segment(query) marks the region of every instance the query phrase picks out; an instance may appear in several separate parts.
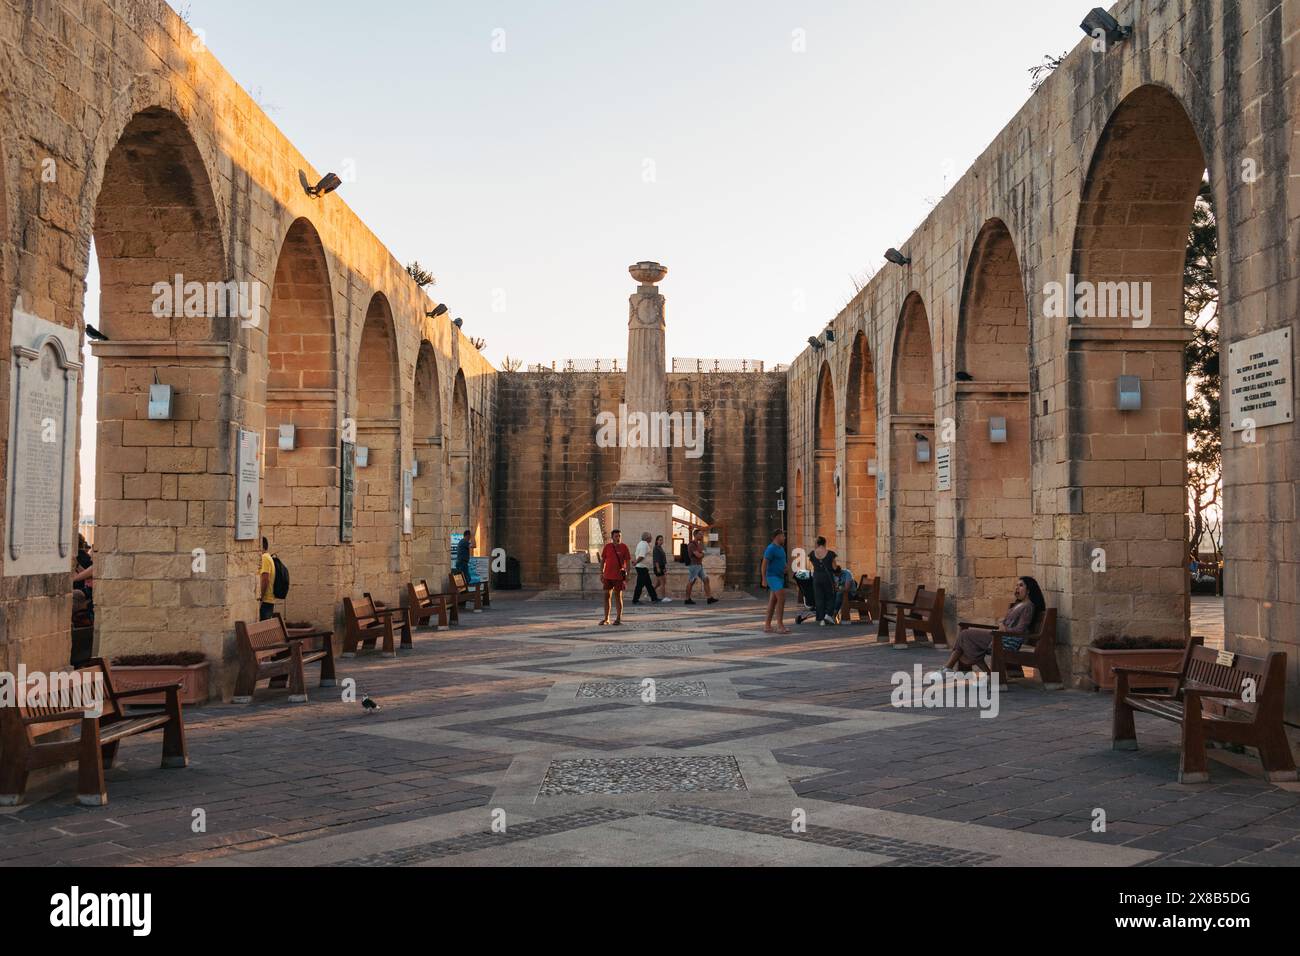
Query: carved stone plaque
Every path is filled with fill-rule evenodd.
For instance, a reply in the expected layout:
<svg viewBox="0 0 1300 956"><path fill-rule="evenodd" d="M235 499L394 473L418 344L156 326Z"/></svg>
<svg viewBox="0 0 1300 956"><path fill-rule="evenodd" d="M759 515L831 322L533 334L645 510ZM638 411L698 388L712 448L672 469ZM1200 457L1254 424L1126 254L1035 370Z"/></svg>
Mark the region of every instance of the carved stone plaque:
<svg viewBox="0 0 1300 956"><path fill-rule="evenodd" d="M21 296L14 308L11 347L9 446L4 554L5 576L70 572L75 517L72 506L76 443L76 406L81 370L76 332L23 311Z"/></svg>

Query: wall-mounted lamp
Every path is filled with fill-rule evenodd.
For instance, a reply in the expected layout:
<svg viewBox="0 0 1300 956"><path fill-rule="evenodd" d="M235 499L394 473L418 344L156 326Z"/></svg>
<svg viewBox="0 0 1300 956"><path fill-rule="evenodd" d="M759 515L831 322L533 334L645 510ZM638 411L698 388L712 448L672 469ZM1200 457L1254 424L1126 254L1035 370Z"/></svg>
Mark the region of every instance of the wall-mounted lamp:
<svg viewBox="0 0 1300 956"><path fill-rule="evenodd" d="M429 318L437 318L448 313L448 308L445 303L437 306L432 310L426 312L426 316Z"/></svg>
<svg viewBox="0 0 1300 956"><path fill-rule="evenodd" d="M1005 444L1008 440L1007 419L1004 417L991 417L989 421L989 439L992 444Z"/></svg>
<svg viewBox="0 0 1300 956"><path fill-rule="evenodd" d="M291 451L295 449L296 427L294 424L281 424L279 427L278 448L283 451Z"/></svg>
<svg viewBox="0 0 1300 956"><path fill-rule="evenodd" d="M929 440L927 436L916 432L915 437L917 441L916 452L916 460L921 463L925 463L931 461L931 452Z"/></svg>
<svg viewBox="0 0 1300 956"><path fill-rule="evenodd" d="M359 468L364 468L368 466L368 460L369 450L368 446L357 446L355 450L355 465Z"/></svg>
<svg viewBox="0 0 1300 956"><path fill-rule="evenodd" d="M305 185L304 187L308 196L315 198L331 193L342 185L342 179L332 172L325 175L315 186Z"/></svg>
<svg viewBox="0 0 1300 956"><path fill-rule="evenodd" d="M1141 379L1136 376L1120 376L1118 380L1117 395L1117 406L1120 411L1140 411L1142 407L1142 398Z"/></svg>
<svg viewBox="0 0 1300 956"><path fill-rule="evenodd" d="M870 476L878 476L879 472L878 461L877 459L870 459L867 464L867 474Z"/></svg>
<svg viewBox="0 0 1300 956"><path fill-rule="evenodd" d="M458 329L463 329L463 318L456 318L453 323Z"/></svg>
<svg viewBox="0 0 1300 956"><path fill-rule="evenodd" d="M413 478L419 476L420 469L418 460L413 460L411 466L411 474Z"/></svg>
<svg viewBox="0 0 1300 956"><path fill-rule="evenodd" d="M154 384L150 386L148 410L148 416L150 420L170 420L172 416L173 394L172 385Z"/></svg>
<svg viewBox="0 0 1300 956"><path fill-rule="evenodd" d="M1104 35L1108 43L1116 43L1132 37L1132 26L1123 26L1103 8L1098 7L1092 10L1084 19L1080 26L1087 35L1094 38L1099 35Z"/></svg>
<svg viewBox="0 0 1300 956"><path fill-rule="evenodd" d="M815 350L820 350L824 349L825 345L819 337L814 336L808 338L808 344Z"/></svg>
<svg viewBox="0 0 1300 956"><path fill-rule="evenodd" d="M836 338L835 333L833 329L828 328L824 334L825 342L829 343L834 342Z"/></svg>
<svg viewBox="0 0 1300 956"><path fill-rule="evenodd" d="M891 248L886 251L885 256L886 260L896 265L903 266L910 266L912 263L912 259L906 256L895 248Z"/></svg>

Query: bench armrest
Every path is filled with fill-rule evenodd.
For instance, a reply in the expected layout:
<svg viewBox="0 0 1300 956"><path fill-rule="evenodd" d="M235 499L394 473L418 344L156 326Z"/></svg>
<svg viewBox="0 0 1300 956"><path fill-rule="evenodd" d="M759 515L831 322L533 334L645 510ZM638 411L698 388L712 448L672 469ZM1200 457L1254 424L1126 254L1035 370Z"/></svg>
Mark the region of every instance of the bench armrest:
<svg viewBox="0 0 1300 956"><path fill-rule="evenodd" d="M381 608L377 607L373 610L376 617L385 616L391 616L397 614L405 614L406 609L398 607L386 607Z"/></svg>
<svg viewBox="0 0 1300 956"><path fill-rule="evenodd" d="M999 625L973 623L969 622L958 622L959 629L969 629L984 630L997 632L1001 629Z"/></svg>
<svg viewBox="0 0 1300 956"><path fill-rule="evenodd" d="M915 606L915 602L908 602L893 600L882 600L881 602L882 606L894 606L902 608L911 608Z"/></svg>
<svg viewBox="0 0 1300 956"><path fill-rule="evenodd" d="M1241 700L1240 692L1219 688L1197 683L1188 683L1183 686L1184 695L1192 695L1198 697L1203 697L1236 700Z"/></svg>
<svg viewBox="0 0 1300 956"><path fill-rule="evenodd" d="M322 629L294 632L288 632L288 641L298 641L318 639L333 636L333 632Z"/></svg>
<svg viewBox="0 0 1300 956"><path fill-rule="evenodd" d="M22 723L29 725L86 719L86 709L69 709L45 715L24 717Z"/></svg>

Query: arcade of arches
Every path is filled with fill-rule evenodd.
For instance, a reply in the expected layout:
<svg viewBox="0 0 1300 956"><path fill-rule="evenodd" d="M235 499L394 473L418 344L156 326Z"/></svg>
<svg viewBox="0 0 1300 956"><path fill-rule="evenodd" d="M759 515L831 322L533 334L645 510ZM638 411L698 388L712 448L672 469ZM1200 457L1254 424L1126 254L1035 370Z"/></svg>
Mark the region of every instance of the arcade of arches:
<svg viewBox="0 0 1300 956"><path fill-rule="evenodd" d="M340 596L376 589L394 600L403 581L446 575L450 532L475 527L481 554L500 542L540 582L578 517L609 499L616 460L591 448L592 411L616 406L622 377L498 374L433 304L338 195L309 198L300 183L321 177L164 4L142 4L130 20L109 0L52 0L89 81L53 103L33 43L1 40L0 230L0 336L10 347L34 329L81 330L91 241L99 261L100 307L95 425L68 447L95 442L96 648L102 654L198 649L218 664L218 690L229 693L234 621L256 616L253 582L263 533L296 572L290 617L336 615ZM793 547L824 533L857 574L878 573L896 596L922 583L947 589L953 615L995 617L1016 575L1033 573L1060 614L1063 666L1079 676L1095 636L1187 633L1183 262L1192 207L1206 171L1220 228L1218 265L1223 347L1300 324L1300 159L1292 160L1297 80L1269 72L1292 60L1283 41L1300 33L1296 5L1254 7L1183 0L1139 6L1125 0L1115 15L1141 21L1135 40L1107 51L1104 70L1086 43L1071 53L901 247L912 263L883 268L830 324L836 335L795 358L788 372L746 376L669 376L670 404L716 415L701 460L671 459L672 482L729 538L728 583L752 588L758 543L782 521L776 494L784 486ZM1289 651L1292 719L1300 715L1300 547L1296 514L1300 451L1292 420L1260 429L1258 441L1223 427L1226 646L1249 653ZM11 535L41 489L11 480L24 451L0 433L6 546L0 553L0 670L66 664L71 603L68 571L23 555ZM1052 285L1129 288L1149 306L1141 316L1093 308L1058 318L1047 305ZM157 306L156 285L173 279L237 289L248 313ZM151 385L173 387L170 418L149 417ZM1119 410L1119 378L1140 383L1140 406ZM13 361L0 362L0 399L9 423ZM258 437L256 469L240 468L251 435ZM55 500L71 540L74 500ZM68 541L36 543L66 563ZM10 17L25 16L19 0L0 0ZM80 400L83 381L71 367L66 378ZM111 51L90 25L111 26ZM47 157L59 175L39 175Z"/></svg>

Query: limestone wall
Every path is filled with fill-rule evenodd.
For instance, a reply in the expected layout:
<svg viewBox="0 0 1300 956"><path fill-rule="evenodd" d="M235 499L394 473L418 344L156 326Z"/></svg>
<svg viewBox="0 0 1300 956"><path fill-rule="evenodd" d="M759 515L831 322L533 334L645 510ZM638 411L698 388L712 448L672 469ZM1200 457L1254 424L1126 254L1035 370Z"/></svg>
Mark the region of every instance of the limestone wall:
<svg viewBox="0 0 1300 956"><path fill-rule="evenodd" d="M623 374L553 373L503 373L498 376L497 497L493 511L498 523L494 544L520 560L525 587L553 587L557 582L555 557L568 551L568 525L607 502L619 476L619 449L596 447L597 417L603 411L617 412L625 387ZM668 457L669 477L680 505L711 522L725 525L729 587L755 588L761 553L770 531L781 524L775 491L785 485L785 377L780 373L756 374L669 374L668 381L669 412L704 411L706 418L706 437L701 458L689 460L682 448L672 448ZM630 540L637 530L622 529Z"/></svg>
<svg viewBox="0 0 1300 956"><path fill-rule="evenodd" d="M433 304L346 204L347 189L313 200L301 186L322 178L165 3L155 0L50 0L36 4L0 1L1 174L4 309L0 309L0 342L10 343L9 310L20 294L28 311L68 327L79 327L93 235L102 274L102 325L113 341L100 345L96 558L97 650L106 653L200 649L218 664L217 689L230 689L234 621L254 617L258 541L235 541L235 446L240 428L258 432L274 447L279 423L296 423L299 442L292 452L269 451L262 479L262 530L295 572L289 615L324 622L336 617L342 595L368 590L389 601L416 567L434 583L446 570L446 535L455 525L492 523L482 511L492 499L494 371L447 319L425 317ZM0 580L0 667L47 668L67 664L70 581L66 573ZM198 282L244 282L264 293L258 314L159 318L151 311L152 285L177 273ZM358 471L356 527L352 544L339 545L339 443L353 427L377 464ZM422 465L415 536L401 534L401 473L416 457ZM155 378L177 392L172 421L147 421L147 390ZM453 461L467 493L455 508L446 493ZM9 363L0 361L0 400L7 417ZM423 395L415 393L416 363L424 347ZM195 570L195 549L201 549L206 567ZM6 450L0 433L0 477Z"/></svg>
<svg viewBox="0 0 1300 956"><path fill-rule="evenodd" d="M917 535L933 560L932 583L960 596L952 614L990 613L1018 574L1034 573L1060 612L1064 664L1081 674L1089 640L1104 633L1183 634L1188 582L1183 569L1181 266L1199 172L1208 167L1220 233L1223 340L1225 345L1266 330L1300 326L1300 182L1294 166L1300 3L1122 2L1111 12L1136 35L1099 53L1085 40L1010 122L911 236L897 244L913 265L885 267L832 323L836 341L798 356L789 374L790 475L802 474L802 526L813 531L818 384L828 369L835 388L838 462L845 462L846 376L857 331L864 332L875 366L876 437L890 495L867 533L880 541L879 572L895 591L913 584ZM1295 535L1300 449L1292 424L1268 428L1254 446L1225 430L1227 646L1245 652L1283 650L1289 654L1291 718L1300 718L1300 552ZM1045 307L1048 282L1064 283L1071 272L1083 280L1151 282L1156 309L1146 329L1111 317L1054 318ZM924 303L932 349L933 412L899 406L919 371L899 375L907 350L900 341L909 295ZM914 433L954 448L953 491L934 493L933 536L903 513L916 507L915 471L923 470L925 489L935 488L934 462L916 463ZM995 356L1021 358L1022 368L970 359L982 323L1004 329ZM1116 380L1121 373L1142 377L1145 403L1138 414L1116 411ZM1005 297L1017 270L1027 299L1027 330L1014 327L1015 296ZM996 449L987 440L988 417L1008 417L1012 443ZM1016 258L1008 271L1005 244L984 242L995 225L1004 225ZM1027 495L1015 470L1026 447L1030 455ZM1011 469L1012 483L988 484L991 469ZM1097 550L1105 551L1107 572L1094 571ZM957 431L945 442L939 432L948 418ZM974 293L981 283L995 290L992 298Z"/></svg>

